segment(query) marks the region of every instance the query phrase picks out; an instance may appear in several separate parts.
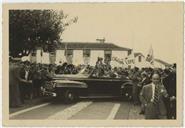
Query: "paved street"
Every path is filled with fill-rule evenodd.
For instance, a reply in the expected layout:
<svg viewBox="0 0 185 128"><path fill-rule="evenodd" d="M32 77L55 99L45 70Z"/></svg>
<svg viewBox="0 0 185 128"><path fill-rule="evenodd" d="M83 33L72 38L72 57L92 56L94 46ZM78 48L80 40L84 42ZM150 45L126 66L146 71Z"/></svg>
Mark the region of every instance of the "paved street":
<svg viewBox="0 0 185 128"><path fill-rule="evenodd" d="M143 115L139 115L140 108L139 106L135 106L131 103L127 101L123 101L111 99L82 99L82 100L76 103L70 104L65 104L60 101L52 101L52 100L38 104L37 105L28 107L21 110L19 110L10 114L10 119L54 119L58 120L63 119L74 119L72 120L79 119L97 119L101 120L110 119L144 119Z"/></svg>

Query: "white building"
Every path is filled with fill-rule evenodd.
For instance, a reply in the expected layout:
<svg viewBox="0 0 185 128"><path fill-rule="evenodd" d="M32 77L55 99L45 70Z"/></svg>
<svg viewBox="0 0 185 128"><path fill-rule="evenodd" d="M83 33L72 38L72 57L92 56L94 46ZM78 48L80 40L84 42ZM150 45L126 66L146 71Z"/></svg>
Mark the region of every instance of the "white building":
<svg viewBox="0 0 185 128"><path fill-rule="evenodd" d="M161 68L163 69L170 66L170 64L159 59L154 59L154 64L152 65L148 62L146 60L145 56L141 53L140 52L132 54L132 49L121 47L111 43L92 43L84 42L86 43L78 42L64 42L60 44L60 45L55 52L56 53L50 53L44 52L43 53L41 48L37 48L37 50L31 53L28 57L31 57L26 59L31 61L32 62L47 64L54 63L58 65L65 63L63 62L71 63L75 65L83 64L87 65L88 64L94 66L96 63L98 57L102 57L105 60L111 60L111 63L110 63L112 67L122 67L126 68L128 67L132 68L136 66L136 67L141 68L146 67L157 68ZM131 55L132 56L129 61L129 59L128 59ZM131 60L133 60L133 61L134 62L130 61Z"/></svg>
<svg viewBox="0 0 185 128"><path fill-rule="evenodd" d="M53 63L57 64L64 63L64 62L71 63L75 65L84 64L95 65L98 57L102 57L105 60L112 60L112 58L116 58L115 57L120 59L123 60L132 52L132 49L121 47L111 43L101 43L93 42L95 43L87 42L62 42L58 48L57 49L55 53L44 53L41 48L37 48L37 50L36 51L32 53L30 60L31 62L42 63L47 63L45 64Z"/></svg>
<svg viewBox="0 0 185 128"><path fill-rule="evenodd" d="M150 67L152 67L150 63L146 61L146 59L144 55L142 53L138 52L139 53L134 53L135 61L135 66L139 68Z"/></svg>
<svg viewBox="0 0 185 128"><path fill-rule="evenodd" d="M153 65L152 65L147 61L146 60L145 56L141 53L134 53L135 61L135 66L140 68L147 67L156 68L160 68L164 69L170 66L170 64L162 60L158 59L154 59Z"/></svg>

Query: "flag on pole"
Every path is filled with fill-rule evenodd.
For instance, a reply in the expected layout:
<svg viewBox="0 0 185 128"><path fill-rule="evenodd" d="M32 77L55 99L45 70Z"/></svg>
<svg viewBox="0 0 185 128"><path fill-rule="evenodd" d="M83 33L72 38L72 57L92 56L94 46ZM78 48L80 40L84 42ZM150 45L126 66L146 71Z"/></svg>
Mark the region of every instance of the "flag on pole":
<svg viewBox="0 0 185 128"><path fill-rule="evenodd" d="M151 46L148 53L146 57L146 61L150 62L149 63L153 65L154 63L154 57L153 50L152 46Z"/></svg>

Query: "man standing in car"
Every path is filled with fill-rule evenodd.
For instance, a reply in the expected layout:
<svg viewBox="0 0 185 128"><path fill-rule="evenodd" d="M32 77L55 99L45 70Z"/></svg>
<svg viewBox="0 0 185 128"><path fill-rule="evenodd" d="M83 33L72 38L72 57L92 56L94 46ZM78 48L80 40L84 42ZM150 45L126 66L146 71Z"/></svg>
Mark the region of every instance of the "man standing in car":
<svg viewBox="0 0 185 128"><path fill-rule="evenodd" d="M95 70L96 68L96 76L98 77L103 76L104 72L103 67L103 61L102 63L103 59L104 58L98 57L98 59L96 63Z"/></svg>

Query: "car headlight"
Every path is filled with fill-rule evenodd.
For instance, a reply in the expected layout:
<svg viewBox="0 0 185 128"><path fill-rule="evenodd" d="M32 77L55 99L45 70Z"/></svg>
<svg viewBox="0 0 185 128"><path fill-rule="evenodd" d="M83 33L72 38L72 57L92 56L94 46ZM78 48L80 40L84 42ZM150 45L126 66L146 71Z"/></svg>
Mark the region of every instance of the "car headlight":
<svg viewBox="0 0 185 128"><path fill-rule="evenodd" d="M45 90L45 89L42 85L41 88L40 88L43 93Z"/></svg>
<svg viewBox="0 0 185 128"><path fill-rule="evenodd" d="M126 87L124 85L120 87L122 88L122 89Z"/></svg>
<svg viewBox="0 0 185 128"><path fill-rule="evenodd" d="M42 85L40 88L42 92L44 88L43 87Z"/></svg>

